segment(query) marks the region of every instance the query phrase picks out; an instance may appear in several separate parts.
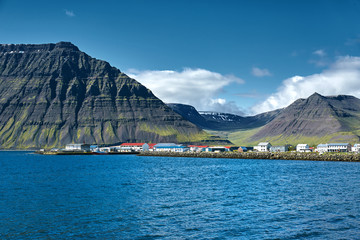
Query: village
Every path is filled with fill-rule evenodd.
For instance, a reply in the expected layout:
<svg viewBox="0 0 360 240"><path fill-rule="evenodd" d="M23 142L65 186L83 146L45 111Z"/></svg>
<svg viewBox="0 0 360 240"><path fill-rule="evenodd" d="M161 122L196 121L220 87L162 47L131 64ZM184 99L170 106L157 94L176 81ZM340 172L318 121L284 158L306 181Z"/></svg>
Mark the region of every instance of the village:
<svg viewBox="0 0 360 240"><path fill-rule="evenodd" d="M55 154L78 153L103 154L134 154L142 152L158 152L181 153L189 152L192 153L198 153L205 152L209 153L232 152L269 152L273 153L292 152L308 153L312 152L316 152L320 154L331 152L347 152L360 153L360 144L354 144L353 146L349 143L332 143L320 144L315 147L311 147L307 144L299 144L295 146L289 145L272 146L270 142L261 142L257 145L252 147L236 146L217 146L195 145L187 145L172 143L123 143L118 145L108 146L101 146L82 143L77 143L67 144L64 149L54 148L48 151L41 149L38 153L51 153Z"/></svg>

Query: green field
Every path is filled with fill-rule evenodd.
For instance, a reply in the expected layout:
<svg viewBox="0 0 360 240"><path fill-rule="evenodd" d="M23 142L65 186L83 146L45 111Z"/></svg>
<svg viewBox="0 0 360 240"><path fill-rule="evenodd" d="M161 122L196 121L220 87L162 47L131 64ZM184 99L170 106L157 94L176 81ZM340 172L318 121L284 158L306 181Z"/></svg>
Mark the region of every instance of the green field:
<svg viewBox="0 0 360 240"><path fill-rule="evenodd" d="M311 137L307 136L295 135L286 136L284 135L272 136L254 140L252 136L262 128L255 128L255 129L235 131L207 131L211 134L220 136L229 140L235 145L240 146L254 146L261 142L269 142L273 145L283 145L287 144L296 145L301 143L305 143L311 146L315 146L321 143L342 142L354 144L360 142L359 137L360 133L359 131L347 132L339 132L324 136L320 137L313 136Z"/></svg>

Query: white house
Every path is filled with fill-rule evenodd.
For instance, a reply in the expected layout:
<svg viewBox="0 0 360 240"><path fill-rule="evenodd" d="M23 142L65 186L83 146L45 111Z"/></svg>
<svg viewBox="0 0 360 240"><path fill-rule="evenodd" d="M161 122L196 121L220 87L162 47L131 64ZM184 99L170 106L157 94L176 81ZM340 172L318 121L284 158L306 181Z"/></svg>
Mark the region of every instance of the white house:
<svg viewBox="0 0 360 240"><path fill-rule="evenodd" d="M271 146L273 146L268 142L261 142L256 146L254 146L254 150L261 152L265 152L269 151Z"/></svg>
<svg viewBox="0 0 360 240"><path fill-rule="evenodd" d="M328 147L329 152L350 152L351 150L351 145L348 143L330 143L329 142Z"/></svg>
<svg viewBox="0 0 360 240"><path fill-rule="evenodd" d="M122 143L118 149L118 151L123 152L134 152L149 151L149 145L146 143Z"/></svg>
<svg viewBox="0 0 360 240"><path fill-rule="evenodd" d="M88 151L89 153L90 149L90 145L88 144L77 143L75 144L67 144L65 148L65 151Z"/></svg>
<svg viewBox="0 0 360 240"><path fill-rule="evenodd" d="M296 147L296 151L299 152L311 152L311 150L308 144L298 144Z"/></svg>
<svg viewBox="0 0 360 240"><path fill-rule="evenodd" d="M211 146L213 147L208 147L204 150L207 152L228 152L230 151L229 148L222 146Z"/></svg>
<svg viewBox="0 0 360 240"><path fill-rule="evenodd" d="M353 146L351 151L357 153L359 153L360 151L360 144L354 144L354 146Z"/></svg>
<svg viewBox="0 0 360 240"><path fill-rule="evenodd" d="M189 145L188 148L189 146L189 151L192 152L201 152L206 151L206 147L207 148L210 146L206 146L204 145L205 146L195 145Z"/></svg>
<svg viewBox="0 0 360 240"><path fill-rule="evenodd" d="M317 150L319 153L330 152L347 152L351 151L351 145L348 143L331 143L327 144L320 144L317 146Z"/></svg>
<svg viewBox="0 0 360 240"><path fill-rule="evenodd" d="M328 144L319 144L316 149L317 152L321 153L328 152Z"/></svg>
<svg viewBox="0 0 360 240"><path fill-rule="evenodd" d="M102 147L97 149L98 151L103 152L109 153L110 152L117 152L118 150L119 149L115 146L111 146L109 147Z"/></svg>

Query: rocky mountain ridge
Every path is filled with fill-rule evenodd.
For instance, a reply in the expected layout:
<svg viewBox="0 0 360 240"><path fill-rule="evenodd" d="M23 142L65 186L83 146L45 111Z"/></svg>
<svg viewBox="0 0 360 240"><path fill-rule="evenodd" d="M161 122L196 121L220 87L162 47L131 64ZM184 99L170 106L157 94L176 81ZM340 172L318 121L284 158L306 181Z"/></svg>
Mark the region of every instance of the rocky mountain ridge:
<svg viewBox="0 0 360 240"><path fill-rule="evenodd" d="M189 105L171 103L166 105L170 107L176 112L181 115L186 119L200 127L204 129L218 131L224 131L244 129L249 129L263 126L273 120L282 110L282 109L272 111L264 113L259 114L254 116L241 116L233 114L216 112L204 111L198 111L193 107Z"/></svg>
<svg viewBox="0 0 360 240"><path fill-rule="evenodd" d="M299 99L284 109L276 118L266 125L250 138L254 140L259 140L268 137L276 137L276 136L284 138L293 136L320 137L327 136L341 132L347 132L347 138L344 134L343 140L359 138L357 131L360 129L360 125L356 125L360 122L360 99L355 97L346 95L330 96L326 97L316 93L315 93L306 99ZM332 140L336 141L336 137Z"/></svg>
<svg viewBox="0 0 360 240"><path fill-rule="evenodd" d="M56 44L0 44L0 148L29 148L62 146L67 143L76 142L96 143L101 144L129 141L164 142L182 142L202 140L206 135L201 129L184 119L167 106L148 89L116 68L104 61L93 58L81 51L74 44L67 42L60 42Z"/></svg>

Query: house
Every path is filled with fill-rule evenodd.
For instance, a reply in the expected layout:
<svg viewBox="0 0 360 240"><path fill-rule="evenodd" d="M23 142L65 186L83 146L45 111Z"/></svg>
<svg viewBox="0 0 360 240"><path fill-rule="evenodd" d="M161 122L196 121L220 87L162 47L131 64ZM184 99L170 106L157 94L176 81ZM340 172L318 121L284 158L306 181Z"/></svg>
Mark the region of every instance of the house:
<svg viewBox="0 0 360 240"><path fill-rule="evenodd" d="M239 147L238 150L238 152L247 152L248 150L248 148L246 147Z"/></svg>
<svg viewBox="0 0 360 240"><path fill-rule="evenodd" d="M328 147L329 152L350 152L351 150L351 145L348 143L330 143L329 142Z"/></svg>
<svg viewBox="0 0 360 240"><path fill-rule="evenodd" d="M107 147L101 147L97 149L97 151L102 152L108 153L111 152L118 152L118 148L115 146L111 146Z"/></svg>
<svg viewBox="0 0 360 240"><path fill-rule="evenodd" d="M328 152L328 144L319 144L316 149L316 152L319 152L321 154L325 152Z"/></svg>
<svg viewBox="0 0 360 240"><path fill-rule="evenodd" d="M225 146L225 148L229 149L230 152L236 151L240 148L237 146Z"/></svg>
<svg viewBox="0 0 360 240"><path fill-rule="evenodd" d="M254 151L254 147L251 147L247 146L242 148L246 148L248 152L249 151L251 152Z"/></svg>
<svg viewBox="0 0 360 240"><path fill-rule="evenodd" d="M67 144L65 148L65 151L81 151L90 152L90 145L88 144L77 143L73 144Z"/></svg>
<svg viewBox="0 0 360 240"><path fill-rule="evenodd" d="M95 152L96 150L97 152L99 148L98 145L90 145L90 151Z"/></svg>
<svg viewBox="0 0 360 240"><path fill-rule="evenodd" d="M148 144L149 146L149 151L154 151L154 146L158 144L156 143L150 143Z"/></svg>
<svg viewBox="0 0 360 240"><path fill-rule="evenodd" d="M354 146L353 146L351 151L357 153L359 153L360 151L360 144L354 144Z"/></svg>
<svg viewBox="0 0 360 240"><path fill-rule="evenodd" d="M270 149L271 152L285 152L289 151L289 149L290 145L285 145L281 146L271 146Z"/></svg>
<svg viewBox="0 0 360 240"><path fill-rule="evenodd" d="M230 151L229 148L227 148L223 146L213 146L211 147L207 147L205 151L208 152L228 152Z"/></svg>
<svg viewBox="0 0 360 240"><path fill-rule="evenodd" d="M146 143L123 143L119 146L118 151L123 152L134 152L149 151L149 145Z"/></svg>
<svg viewBox="0 0 360 240"><path fill-rule="evenodd" d="M319 144L317 147L317 152L321 153L328 152L347 152L351 151L351 145L348 143L331 143L327 144Z"/></svg>
<svg viewBox="0 0 360 240"><path fill-rule="evenodd" d="M168 148L171 147L177 146L177 144L173 143L158 143L153 146L153 151L167 151Z"/></svg>
<svg viewBox="0 0 360 240"><path fill-rule="evenodd" d="M261 142L256 146L254 146L254 150L257 151L261 152L265 152L269 151L271 146L273 146L268 142Z"/></svg>
<svg viewBox="0 0 360 240"><path fill-rule="evenodd" d="M189 147L189 151L192 152L204 152L205 150L208 146L191 145L190 145L187 147Z"/></svg>
<svg viewBox="0 0 360 240"><path fill-rule="evenodd" d="M180 144L170 143L158 143L153 147L154 151L167 152L185 152L189 151L189 148Z"/></svg>
<svg viewBox="0 0 360 240"><path fill-rule="evenodd" d="M296 151L299 152L310 152L312 151L309 146L308 144L298 144L296 147Z"/></svg>

